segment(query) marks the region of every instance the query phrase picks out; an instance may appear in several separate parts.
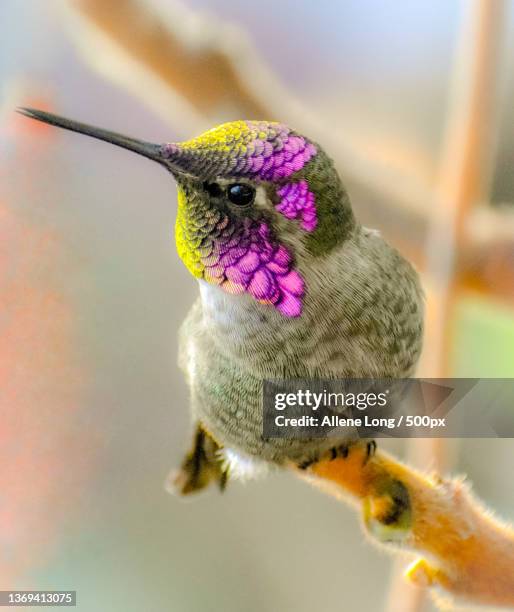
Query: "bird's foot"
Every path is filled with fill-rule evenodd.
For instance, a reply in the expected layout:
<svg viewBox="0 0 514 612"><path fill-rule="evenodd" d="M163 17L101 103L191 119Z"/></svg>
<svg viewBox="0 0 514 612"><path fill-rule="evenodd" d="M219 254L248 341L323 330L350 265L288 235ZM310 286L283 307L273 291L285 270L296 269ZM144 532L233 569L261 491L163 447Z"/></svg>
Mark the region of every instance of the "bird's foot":
<svg viewBox="0 0 514 612"><path fill-rule="evenodd" d="M223 460L219 455L220 447L213 438L198 425L196 429L192 448L186 455L179 470L172 470L165 485L168 491L184 496L197 492L205 488L212 482L216 482L221 492L225 489L228 478L228 471L223 465Z"/></svg>
<svg viewBox="0 0 514 612"><path fill-rule="evenodd" d="M352 441L346 442L336 447L331 448L326 456L322 457L325 459L333 460L339 457L347 459L352 451L356 450L363 451L363 465L366 465L368 462L375 454L377 446L375 440L356 440Z"/></svg>
<svg viewBox="0 0 514 612"><path fill-rule="evenodd" d="M348 459L351 453L355 450L363 451L363 465L366 465L371 458L375 455L377 445L374 440L352 440L331 448L327 452L320 456L312 457L303 461L298 464L298 469L305 470L320 461L328 460L331 461L339 458Z"/></svg>
<svg viewBox="0 0 514 612"><path fill-rule="evenodd" d="M376 443L372 440L357 440L339 444L318 457L304 462L296 467L307 471L309 475L334 483L348 493L362 500L364 525L369 532L382 542L394 542L405 545L411 535L412 525L412 506L408 487L402 481L389 471L387 461L382 455L376 454Z"/></svg>
<svg viewBox="0 0 514 612"><path fill-rule="evenodd" d="M370 533L383 542L403 542L409 533L412 526L412 508L408 489L401 481L393 478L383 477L375 480L373 493L364 499L363 510L364 524Z"/></svg>

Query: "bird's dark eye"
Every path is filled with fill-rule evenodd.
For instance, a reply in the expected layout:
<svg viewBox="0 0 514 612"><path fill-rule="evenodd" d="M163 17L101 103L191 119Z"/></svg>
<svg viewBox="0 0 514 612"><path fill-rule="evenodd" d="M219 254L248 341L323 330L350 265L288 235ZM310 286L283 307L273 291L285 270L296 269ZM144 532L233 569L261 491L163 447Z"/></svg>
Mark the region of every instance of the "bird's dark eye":
<svg viewBox="0 0 514 612"><path fill-rule="evenodd" d="M218 197L222 195L222 190L218 183L214 182L204 182L203 184L203 188L208 192L211 197Z"/></svg>
<svg viewBox="0 0 514 612"><path fill-rule="evenodd" d="M227 193L229 201L238 206L246 206L252 203L254 199L255 195L255 189L249 185L236 183L228 186Z"/></svg>

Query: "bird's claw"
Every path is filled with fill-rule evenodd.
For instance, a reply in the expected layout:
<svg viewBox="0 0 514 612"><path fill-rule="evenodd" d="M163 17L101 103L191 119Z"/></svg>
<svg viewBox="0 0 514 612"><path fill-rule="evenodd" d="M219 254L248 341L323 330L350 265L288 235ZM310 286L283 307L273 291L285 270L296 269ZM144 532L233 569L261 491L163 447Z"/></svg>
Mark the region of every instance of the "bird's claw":
<svg viewBox="0 0 514 612"><path fill-rule="evenodd" d="M334 447L330 448L328 452L322 457L312 457L297 464L297 467L302 470L305 470L319 461L327 459L330 461L340 458L347 459L349 456L353 448L362 446L362 440L346 442ZM377 445L374 440L368 440L366 443L366 449L363 460L363 465L366 465L371 458L375 455Z"/></svg>
<svg viewBox="0 0 514 612"><path fill-rule="evenodd" d="M177 493L183 496L200 491L213 482L217 484L220 491L224 491L228 480L228 472L218 454L220 448L214 440L199 426L196 431L192 449L185 457L180 468L172 471L167 480L166 487L170 492Z"/></svg>
<svg viewBox="0 0 514 612"><path fill-rule="evenodd" d="M376 537L383 542L402 542L410 531L412 524L412 510L409 492L407 488L400 480L392 479L387 479L378 485L375 492L364 500L364 522L368 530Z"/></svg>

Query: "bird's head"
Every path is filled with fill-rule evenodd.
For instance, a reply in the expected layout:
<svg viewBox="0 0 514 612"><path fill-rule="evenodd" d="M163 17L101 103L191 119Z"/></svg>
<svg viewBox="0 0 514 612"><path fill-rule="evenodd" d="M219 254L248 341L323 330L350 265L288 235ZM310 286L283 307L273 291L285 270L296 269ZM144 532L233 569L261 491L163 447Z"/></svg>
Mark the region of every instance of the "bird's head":
<svg viewBox="0 0 514 612"><path fill-rule="evenodd" d="M159 162L171 172L178 184L178 209L175 232L178 252L186 267L195 277L217 286L231 294L250 294L255 300L275 308L287 318L301 315L303 302L308 290L298 264L308 266L309 258L323 257L346 239L355 225L350 203L331 160L318 145L280 123L261 121L237 121L220 125L191 140L179 143L151 144L33 109L20 109L26 116L107 141Z"/></svg>

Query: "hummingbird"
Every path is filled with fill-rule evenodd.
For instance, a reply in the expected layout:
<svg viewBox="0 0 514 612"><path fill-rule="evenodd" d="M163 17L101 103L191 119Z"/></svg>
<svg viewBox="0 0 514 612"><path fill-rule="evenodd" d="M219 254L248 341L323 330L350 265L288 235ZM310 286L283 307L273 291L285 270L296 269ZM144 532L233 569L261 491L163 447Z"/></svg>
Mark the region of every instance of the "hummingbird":
<svg viewBox="0 0 514 612"><path fill-rule="evenodd" d="M271 466L294 464L302 469L327 456L347 455L354 440L333 438L293 439L263 437L262 385L266 379L374 378L387 379L407 378L413 374L422 348L424 303L419 277L412 265L376 231L362 226L355 217L349 197L334 164L320 145L280 122L241 120L222 124L190 140L177 143L154 144L35 109L22 108L18 111L31 118L111 143L155 161L169 171L177 184L178 202L175 229L176 250L187 269L198 282L200 292L179 331L179 365L188 384L194 433L192 446L171 482L173 489L186 496L216 482L222 490L230 478L245 478L265 471ZM375 444L367 441L370 454Z"/></svg>

